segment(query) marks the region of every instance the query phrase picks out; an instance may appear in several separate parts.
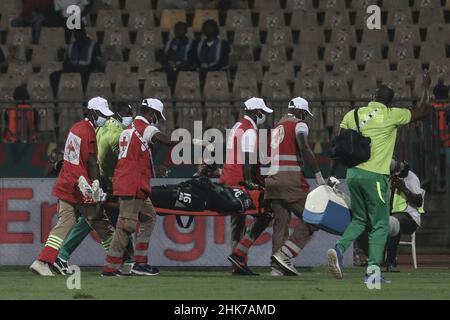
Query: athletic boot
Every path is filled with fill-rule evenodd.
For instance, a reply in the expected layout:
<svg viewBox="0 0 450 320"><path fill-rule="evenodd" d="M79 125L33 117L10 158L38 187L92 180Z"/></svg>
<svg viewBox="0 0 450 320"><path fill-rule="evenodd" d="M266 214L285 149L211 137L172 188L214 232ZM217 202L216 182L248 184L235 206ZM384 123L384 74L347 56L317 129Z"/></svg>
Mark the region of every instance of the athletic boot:
<svg viewBox="0 0 450 320"><path fill-rule="evenodd" d="M51 267L52 270L57 273L63 275L67 275L68 265L66 261L64 261L58 257Z"/></svg>
<svg viewBox="0 0 450 320"><path fill-rule="evenodd" d="M246 264L241 257L238 256L233 254L230 254L227 259L231 262L234 268L232 275L256 276L260 275L258 274L253 272Z"/></svg>
<svg viewBox="0 0 450 320"><path fill-rule="evenodd" d="M133 267L135 263L132 261L128 262L128 261L124 263L121 269L121 273L125 275L126 273L126 275L130 275Z"/></svg>
<svg viewBox="0 0 450 320"><path fill-rule="evenodd" d="M343 275L342 274L342 265L343 255L341 251L338 247L337 244L333 249L329 249L327 253L328 266L328 270L330 274L334 276L337 279L342 279Z"/></svg>
<svg viewBox="0 0 450 320"><path fill-rule="evenodd" d="M51 277L55 276L54 275L51 270L48 263L40 261L41 260L35 260L30 267L30 270L34 273L41 276Z"/></svg>
<svg viewBox="0 0 450 320"><path fill-rule="evenodd" d="M287 275L298 276L299 274L294 265L290 257L280 250L278 250L275 254L271 256L271 261L282 269L286 274Z"/></svg>
<svg viewBox="0 0 450 320"><path fill-rule="evenodd" d="M154 276L159 274L159 269L155 267L153 267L147 264L143 265L138 264L134 264L134 265L131 270L131 274L143 276Z"/></svg>

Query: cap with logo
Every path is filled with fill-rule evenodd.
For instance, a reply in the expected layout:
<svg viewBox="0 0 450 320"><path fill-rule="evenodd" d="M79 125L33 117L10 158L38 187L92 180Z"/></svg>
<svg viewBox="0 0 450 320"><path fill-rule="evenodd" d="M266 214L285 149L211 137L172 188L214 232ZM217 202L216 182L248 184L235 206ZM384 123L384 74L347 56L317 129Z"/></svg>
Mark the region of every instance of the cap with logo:
<svg viewBox="0 0 450 320"><path fill-rule="evenodd" d="M164 120L166 120L166 119L163 113L164 106L162 102L158 99L150 98L148 98L143 100L142 105L143 106L147 107L159 112Z"/></svg>
<svg viewBox="0 0 450 320"><path fill-rule="evenodd" d="M245 110L261 110L267 113L271 113L274 111L273 110L267 107L263 99L254 97L251 98L244 102L245 108Z"/></svg>
<svg viewBox="0 0 450 320"><path fill-rule="evenodd" d="M293 98L289 103L288 108L291 109L295 109L304 110L308 112L312 117L313 115L309 109L309 105L308 101L303 98L299 97L295 97L297 98Z"/></svg>
<svg viewBox="0 0 450 320"><path fill-rule="evenodd" d="M101 97L94 97L88 101L88 106L86 107L90 110L95 110L100 112L105 116L111 116L115 114L110 110L107 100Z"/></svg>

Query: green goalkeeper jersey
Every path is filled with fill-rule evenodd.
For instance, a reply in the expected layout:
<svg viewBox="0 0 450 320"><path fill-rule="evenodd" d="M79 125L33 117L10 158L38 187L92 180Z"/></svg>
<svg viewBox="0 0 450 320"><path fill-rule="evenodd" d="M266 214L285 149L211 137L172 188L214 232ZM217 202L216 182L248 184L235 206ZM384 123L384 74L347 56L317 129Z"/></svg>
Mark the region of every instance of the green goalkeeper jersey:
<svg viewBox="0 0 450 320"><path fill-rule="evenodd" d="M98 160L101 179L110 189L112 186L112 179L116 165L118 160L119 142L120 135L123 130L122 124L117 120L113 118L109 118L103 127L98 128L96 133L98 152Z"/></svg>

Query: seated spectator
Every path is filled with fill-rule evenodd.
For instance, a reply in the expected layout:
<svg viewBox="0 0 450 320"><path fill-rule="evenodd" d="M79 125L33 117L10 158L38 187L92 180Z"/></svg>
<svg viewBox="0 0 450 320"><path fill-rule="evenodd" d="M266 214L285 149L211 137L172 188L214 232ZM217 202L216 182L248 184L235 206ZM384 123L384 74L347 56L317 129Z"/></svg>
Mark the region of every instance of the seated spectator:
<svg viewBox="0 0 450 320"><path fill-rule="evenodd" d="M36 110L33 110L31 104L24 102L30 100L30 97L25 85L21 85L14 90L13 99L18 102L14 107L4 110L4 117L6 124L5 128L2 134L2 142L5 143L24 142L25 143L30 142L34 143L37 142L37 121L38 119Z"/></svg>
<svg viewBox="0 0 450 320"><path fill-rule="evenodd" d="M66 59L64 62L64 70L67 72L79 72L90 71L88 72L98 71L103 65L101 50L99 44L95 41L89 38L86 32L86 29L82 28L82 29L74 31L74 37L75 41L68 46Z"/></svg>
<svg viewBox="0 0 450 320"><path fill-rule="evenodd" d="M53 27L66 27L66 19L70 16L67 12L67 8L72 5L77 5L79 8L80 6L82 21L85 26L87 22L86 20L86 16L92 8L93 1L87 0L54 0L53 10L51 10L47 16L46 22L46 26Z"/></svg>
<svg viewBox="0 0 450 320"><path fill-rule="evenodd" d="M386 267L388 272L396 272L397 262L396 258L398 246L402 235L412 235L419 227L421 223L421 216L424 212L423 206L424 200L420 180L413 172L409 170L409 165L406 163L401 163L394 161L391 167L394 172L391 176L391 188L393 193L392 210L389 222L389 235L386 247Z"/></svg>
<svg viewBox="0 0 450 320"><path fill-rule="evenodd" d="M11 26L16 27L32 27L32 35L33 43L37 43L39 39L40 31L43 24L45 24L45 18L51 11L53 4L53 0L22 0L22 11L19 17L11 21Z"/></svg>
<svg viewBox="0 0 450 320"><path fill-rule="evenodd" d="M442 78L438 80L438 84L434 87L433 92L433 93L435 96L436 100L448 100L449 98L449 93L450 87L446 85L445 86L444 78L443 80Z"/></svg>
<svg viewBox="0 0 450 320"><path fill-rule="evenodd" d="M196 60L201 79L205 79L207 72L225 70L228 68L230 48L228 42L219 38L219 27L216 21L212 20L208 20L203 23L202 29L205 39L199 42L196 49Z"/></svg>
<svg viewBox="0 0 450 320"><path fill-rule="evenodd" d="M164 51L162 58L162 63L167 73L169 82L174 82L176 79L176 75L178 71L191 71L194 67L193 56L195 49L194 40L190 39L186 36L188 31L186 22L177 22L174 27L174 38L169 40L166 45Z"/></svg>
<svg viewBox="0 0 450 320"><path fill-rule="evenodd" d="M102 58L102 55L100 47L98 43L88 37L84 28L81 29L74 31L74 35L75 41L68 46L65 60L63 66L63 70L52 74L51 77L52 86L55 94L56 95L58 85L61 72L74 73L80 73L84 91L86 88L90 72L100 71L104 65Z"/></svg>

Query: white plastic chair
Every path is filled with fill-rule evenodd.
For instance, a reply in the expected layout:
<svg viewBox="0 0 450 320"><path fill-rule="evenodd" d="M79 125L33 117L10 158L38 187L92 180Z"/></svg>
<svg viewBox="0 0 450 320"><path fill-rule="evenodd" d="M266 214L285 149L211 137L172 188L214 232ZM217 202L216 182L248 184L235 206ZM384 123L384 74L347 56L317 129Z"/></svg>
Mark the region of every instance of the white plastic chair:
<svg viewBox="0 0 450 320"><path fill-rule="evenodd" d="M411 240L409 241L402 241L398 244L403 245L411 245L411 249L413 261L414 268L417 269L417 264L416 245L416 233L414 232L411 236ZM423 200L422 206L426 205L425 204L425 197L426 191L423 189L421 189L422 196Z"/></svg>
<svg viewBox="0 0 450 320"><path fill-rule="evenodd" d="M417 269L417 261L416 250L415 231L411 236L411 240L409 241L402 241L398 244L401 245L411 245L412 256L413 260L414 269Z"/></svg>

